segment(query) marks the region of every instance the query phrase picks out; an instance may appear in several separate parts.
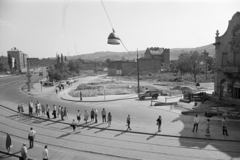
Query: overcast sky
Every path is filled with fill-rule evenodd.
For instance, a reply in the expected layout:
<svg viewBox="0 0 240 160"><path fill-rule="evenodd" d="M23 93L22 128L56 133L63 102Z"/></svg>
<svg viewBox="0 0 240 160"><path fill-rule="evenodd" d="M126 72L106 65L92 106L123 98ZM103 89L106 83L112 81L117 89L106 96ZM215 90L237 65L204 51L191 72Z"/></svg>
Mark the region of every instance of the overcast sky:
<svg viewBox="0 0 240 160"><path fill-rule="evenodd" d="M11 48L16 47L31 57L37 57L42 58L49 57L53 57L58 53L62 53L67 56L71 55L91 53L99 51L126 51L123 45L107 45L107 36L111 33L112 29L100 0L0 0L0 54L6 55ZM218 29L221 35L227 30L228 22L237 11L240 11L240 0L158 0L102 0L105 6L115 30L129 51L144 50L148 47L181 48L187 48L198 47L209 44L214 43L216 30Z"/></svg>

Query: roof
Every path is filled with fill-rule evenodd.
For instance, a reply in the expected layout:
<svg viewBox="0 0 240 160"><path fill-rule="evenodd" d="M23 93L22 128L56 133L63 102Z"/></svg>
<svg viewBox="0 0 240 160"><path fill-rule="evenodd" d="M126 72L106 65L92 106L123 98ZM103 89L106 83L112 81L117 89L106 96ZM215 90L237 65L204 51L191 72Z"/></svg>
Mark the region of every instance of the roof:
<svg viewBox="0 0 240 160"><path fill-rule="evenodd" d="M162 55L164 51L164 48L154 47L150 47L152 48L146 48L150 51L151 55Z"/></svg>

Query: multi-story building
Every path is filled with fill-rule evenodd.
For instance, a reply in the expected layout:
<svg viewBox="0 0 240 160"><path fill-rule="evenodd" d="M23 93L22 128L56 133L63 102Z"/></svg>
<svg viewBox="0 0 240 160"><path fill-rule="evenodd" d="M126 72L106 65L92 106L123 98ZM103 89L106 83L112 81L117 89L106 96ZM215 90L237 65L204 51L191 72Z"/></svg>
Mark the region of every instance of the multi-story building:
<svg viewBox="0 0 240 160"><path fill-rule="evenodd" d="M166 49L157 47L150 47L152 48L147 48L144 54L144 58L147 59L158 59L162 66L168 66L170 61L170 49Z"/></svg>
<svg viewBox="0 0 240 160"><path fill-rule="evenodd" d="M3 66L3 69L7 71L9 71L8 57L1 56L0 58L0 62Z"/></svg>
<svg viewBox="0 0 240 160"><path fill-rule="evenodd" d="M214 86L215 93L219 95L219 99L231 100L229 101L234 102L240 103L240 12L235 13L232 18L229 22L229 24L226 32L221 36L219 36L219 32L217 31L214 45L215 45L216 67L215 79Z"/></svg>
<svg viewBox="0 0 240 160"><path fill-rule="evenodd" d="M11 49L12 50L7 51L9 57L11 55L12 58L15 58L16 64L16 70L18 70L20 72L25 72L27 67L27 59L28 55L19 50L15 47Z"/></svg>

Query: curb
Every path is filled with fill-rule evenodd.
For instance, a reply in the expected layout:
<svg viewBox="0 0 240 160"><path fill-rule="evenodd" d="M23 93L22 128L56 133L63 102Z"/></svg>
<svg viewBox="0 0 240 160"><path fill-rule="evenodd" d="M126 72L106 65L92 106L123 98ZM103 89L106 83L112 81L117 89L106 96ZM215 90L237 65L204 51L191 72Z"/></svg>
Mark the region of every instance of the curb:
<svg viewBox="0 0 240 160"><path fill-rule="evenodd" d="M74 100L68 99L61 97L60 97L62 100L76 102L106 102L117 101L121 100L134 99L138 97L127 98L123 98L108 100L94 101L84 101Z"/></svg>
<svg viewBox="0 0 240 160"><path fill-rule="evenodd" d="M25 84L20 87L20 88L22 91L23 92L26 94L31 95L29 96L34 96L34 94L32 94L24 90L23 87ZM37 94L36 93L36 95L37 95Z"/></svg>
<svg viewBox="0 0 240 160"><path fill-rule="evenodd" d="M146 135L154 136L169 137L176 138L193 139L204 140L219 141L236 142L240 142L240 140L226 140L220 139L206 138L196 137L182 136L170 135L162 134L150 133L146 132L132 131L122 130L118 129L104 128L96 127L92 126L78 125L77 124L78 128L80 126L84 128L88 128L99 129L103 130L102 129L110 131L114 131L123 132L139 134ZM24 113L20 113L23 114L25 116L31 117L43 120L52 122L59 123L67 125L71 126L69 125L72 123L68 123L59 121L55 121L50 119L47 119L39 117L33 116L32 116ZM12 109L7 107L0 104L1 107L12 111L17 113L18 112Z"/></svg>

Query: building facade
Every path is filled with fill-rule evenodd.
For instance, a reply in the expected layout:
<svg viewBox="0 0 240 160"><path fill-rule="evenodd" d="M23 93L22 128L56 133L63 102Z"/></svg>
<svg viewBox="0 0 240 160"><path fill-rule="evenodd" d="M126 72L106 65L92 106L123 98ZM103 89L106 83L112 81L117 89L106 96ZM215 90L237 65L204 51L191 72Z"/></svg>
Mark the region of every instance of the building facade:
<svg viewBox="0 0 240 160"><path fill-rule="evenodd" d="M144 59L158 59L162 66L169 66L170 60L170 49L166 49L157 47L149 47L151 48L147 48L144 54Z"/></svg>
<svg viewBox="0 0 240 160"><path fill-rule="evenodd" d="M214 45L215 45L216 67L215 79L214 86L215 93L217 93L218 94L220 99L225 99L240 103L240 12L235 13L232 18L229 22L229 24L226 32L221 36L219 36L219 32L217 31Z"/></svg>
<svg viewBox="0 0 240 160"><path fill-rule="evenodd" d="M26 72L27 64L27 59L28 55L19 50L15 47L10 50L8 52L7 50L8 56L10 56L15 59L16 63L16 70L18 70L20 72Z"/></svg>
<svg viewBox="0 0 240 160"><path fill-rule="evenodd" d="M4 71L9 71L8 57L1 56L0 58L0 62L3 66Z"/></svg>
<svg viewBox="0 0 240 160"><path fill-rule="evenodd" d="M139 69L139 73L141 74L160 73L163 69L167 69L169 67L170 57L170 49L166 49L157 47L150 47L152 48L147 48L144 54L144 57L138 59ZM137 62L135 61L112 61L108 66L108 74L109 76L122 75L120 76L129 75L136 75L137 73Z"/></svg>

